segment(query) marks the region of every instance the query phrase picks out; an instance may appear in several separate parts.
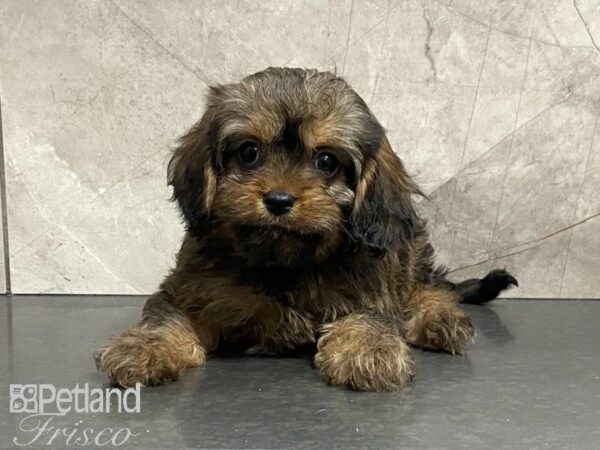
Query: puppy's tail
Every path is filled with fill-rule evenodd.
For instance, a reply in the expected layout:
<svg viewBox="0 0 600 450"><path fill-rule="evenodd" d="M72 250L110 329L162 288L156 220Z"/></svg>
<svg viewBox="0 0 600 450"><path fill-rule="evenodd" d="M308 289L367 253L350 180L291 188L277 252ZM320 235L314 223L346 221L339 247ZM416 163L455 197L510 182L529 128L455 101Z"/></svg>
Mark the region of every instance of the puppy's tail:
<svg viewBox="0 0 600 450"><path fill-rule="evenodd" d="M474 304L484 304L494 299L504 290L514 286L518 286L518 282L515 277L505 270L498 269L490 272L482 279L469 279L459 283L453 283L452 290L456 291L459 295L461 303Z"/></svg>

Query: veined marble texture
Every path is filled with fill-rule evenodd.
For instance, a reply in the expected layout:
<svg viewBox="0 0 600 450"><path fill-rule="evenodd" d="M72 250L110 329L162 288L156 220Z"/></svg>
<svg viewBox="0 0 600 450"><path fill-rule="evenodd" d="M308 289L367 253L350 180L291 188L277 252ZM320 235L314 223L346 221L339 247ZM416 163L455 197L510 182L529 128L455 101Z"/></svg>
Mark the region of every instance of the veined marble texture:
<svg viewBox="0 0 600 450"><path fill-rule="evenodd" d="M419 199L419 209L428 219L439 262L449 266L455 279L481 275L493 267L506 267L516 275L522 286L508 296L556 298L600 298L600 0L398 0L380 1L336 0L275 1L215 0L198 1L94 0L3 0L0 4L0 81L8 210L8 233L13 293L139 294L152 292L172 264L183 230L166 184L166 166L173 143L201 115L207 85L235 80L268 66L311 67L339 72L357 89L387 129L394 148L430 199Z"/></svg>

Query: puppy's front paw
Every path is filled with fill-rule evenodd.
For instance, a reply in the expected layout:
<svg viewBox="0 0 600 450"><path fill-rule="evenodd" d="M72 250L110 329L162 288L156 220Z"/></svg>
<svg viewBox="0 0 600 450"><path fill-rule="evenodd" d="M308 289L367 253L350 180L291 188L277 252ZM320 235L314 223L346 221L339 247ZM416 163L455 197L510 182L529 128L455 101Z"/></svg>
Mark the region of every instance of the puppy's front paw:
<svg viewBox="0 0 600 450"><path fill-rule="evenodd" d="M454 306L450 306L442 311L423 312L412 318L406 325L406 339L412 345L427 349L440 350L449 352L453 354L463 354L466 346L474 337L474 328L469 316Z"/></svg>
<svg viewBox="0 0 600 450"><path fill-rule="evenodd" d="M184 367L195 367L206 361L206 354L203 348L194 340L175 341L169 339L169 333L165 334L163 330L148 330L140 327L136 327L129 330L122 335L114 338L104 347L95 352L94 357L97 368L105 373L114 384L124 387L131 387L138 383L145 385L156 385L165 384L176 380Z"/></svg>
<svg viewBox="0 0 600 450"><path fill-rule="evenodd" d="M314 360L315 365L328 383L360 391L391 391L396 390L410 383L415 373L414 361L410 347L396 334L383 328L352 318L348 318L327 326L318 343L318 350Z"/></svg>

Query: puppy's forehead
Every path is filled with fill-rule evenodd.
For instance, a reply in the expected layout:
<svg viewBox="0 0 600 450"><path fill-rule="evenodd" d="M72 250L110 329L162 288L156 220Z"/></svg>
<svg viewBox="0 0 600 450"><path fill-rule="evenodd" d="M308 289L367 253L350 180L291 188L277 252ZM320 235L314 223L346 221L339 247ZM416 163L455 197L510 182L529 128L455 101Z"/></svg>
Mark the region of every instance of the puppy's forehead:
<svg viewBox="0 0 600 450"><path fill-rule="evenodd" d="M218 110L219 128L220 138L225 139L234 135L257 139L268 144L280 140L292 123L304 147L308 149L315 149L321 147L339 147L349 151L360 153L366 136L373 132L372 127L380 128L364 103L345 81L329 73L295 69L268 69L243 79L240 83L214 88L212 102Z"/></svg>

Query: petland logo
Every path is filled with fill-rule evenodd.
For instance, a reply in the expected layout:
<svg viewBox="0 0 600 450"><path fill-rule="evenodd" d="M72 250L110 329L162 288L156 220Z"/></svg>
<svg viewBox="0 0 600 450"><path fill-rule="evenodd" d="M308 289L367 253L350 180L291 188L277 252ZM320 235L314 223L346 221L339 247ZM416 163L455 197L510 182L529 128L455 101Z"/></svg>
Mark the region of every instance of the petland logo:
<svg viewBox="0 0 600 450"><path fill-rule="evenodd" d="M72 388L57 388L50 384L10 384L10 412L28 414L19 423L19 431L26 436L25 440L20 436L13 437L13 443L18 446L41 445L50 445L81 446L94 445L103 446L107 445L118 446L124 445L130 438L141 435L126 427L97 429L82 426L83 420L76 421L74 427L72 417L68 421L71 426L65 427L59 426L56 422L70 413L86 414L115 413L140 413L141 385L137 383L135 388L122 389L116 388L91 388L87 383L82 386L77 384Z"/></svg>
<svg viewBox="0 0 600 450"><path fill-rule="evenodd" d="M10 413L34 413L41 414L49 412L57 412L64 415L72 411L79 413L106 413L111 412L111 408L119 413L140 413L140 384L138 383L135 388L130 388L123 390L117 388L107 389L94 388L90 389L87 383L81 387L77 383L73 389L62 388L58 389L50 384L29 384L25 385L15 384L10 384ZM116 405L111 405L112 400L116 401Z"/></svg>

